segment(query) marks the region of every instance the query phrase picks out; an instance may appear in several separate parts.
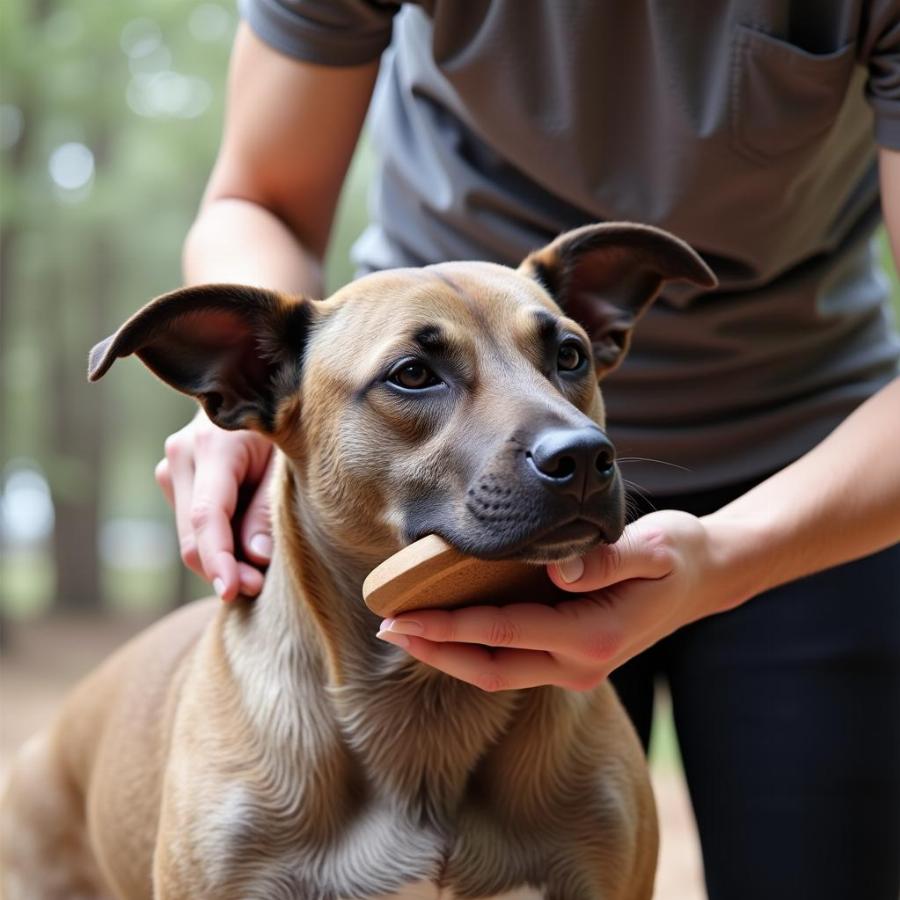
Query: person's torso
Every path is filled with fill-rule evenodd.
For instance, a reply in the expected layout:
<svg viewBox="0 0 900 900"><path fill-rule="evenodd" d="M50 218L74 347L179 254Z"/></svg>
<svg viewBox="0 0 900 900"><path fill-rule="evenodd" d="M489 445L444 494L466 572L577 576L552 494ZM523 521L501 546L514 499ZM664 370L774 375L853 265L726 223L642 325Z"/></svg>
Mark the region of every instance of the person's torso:
<svg viewBox="0 0 900 900"><path fill-rule="evenodd" d="M604 3L548 0L477 0L404 6L397 19L376 95L371 125L382 163L373 206L375 222L355 251L362 270L475 257L513 264L561 231L597 220L635 220L665 227L697 248L718 274L721 288L710 295L670 288L638 326L630 356L605 389L613 436L623 454L657 457L691 470L636 466L638 482L658 492L734 481L779 466L814 443L893 372L898 354L885 317L886 285L872 264L869 238L880 217L871 107L865 97L866 68L859 64L862 3L831 0Z"/></svg>

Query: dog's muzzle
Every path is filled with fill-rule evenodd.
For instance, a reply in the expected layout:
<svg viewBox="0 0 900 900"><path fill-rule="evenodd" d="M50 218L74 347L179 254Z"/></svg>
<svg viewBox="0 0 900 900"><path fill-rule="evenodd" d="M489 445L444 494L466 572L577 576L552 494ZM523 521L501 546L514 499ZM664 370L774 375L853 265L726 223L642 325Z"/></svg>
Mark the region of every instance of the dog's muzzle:
<svg viewBox="0 0 900 900"><path fill-rule="evenodd" d="M518 559L535 562L546 562L586 552L596 543L617 541L624 526L624 497L612 443L597 425L564 426L553 422L528 433L514 432L471 478L461 505L451 493L412 503L407 520L408 534L413 539L435 532L464 553L486 559Z"/></svg>

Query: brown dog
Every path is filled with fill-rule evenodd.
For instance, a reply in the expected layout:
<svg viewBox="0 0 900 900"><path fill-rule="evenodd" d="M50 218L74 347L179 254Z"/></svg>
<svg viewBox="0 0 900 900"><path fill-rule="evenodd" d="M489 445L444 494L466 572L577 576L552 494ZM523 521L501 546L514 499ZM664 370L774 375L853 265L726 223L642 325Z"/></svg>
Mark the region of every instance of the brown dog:
<svg viewBox="0 0 900 900"><path fill-rule="evenodd" d="M214 422L226 428L254 428L271 436L281 452L274 488L276 551L259 600L230 605L207 601L179 610L127 645L77 687L52 728L26 745L15 766L1 813L6 900L64 898L405 898L650 898L658 843L654 810L641 746L609 685L582 693L551 687L520 691L482 691L423 666L375 637L378 621L359 600L362 580L372 568L410 541L432 532L472 555L546 562L582 553L601 540L614 541L623 528L623 495L596 382L622 358L634 323L668 278L711 287L715 279L691 249L665 233L642 226L611 224L578 229L528 257L517 271L487 263L458 263L369 275L319 303L245 287L206 286L181 290L151 302L90 354L90 378L99 379L117 358L135 353L163 380L198 399Z"/></svg>

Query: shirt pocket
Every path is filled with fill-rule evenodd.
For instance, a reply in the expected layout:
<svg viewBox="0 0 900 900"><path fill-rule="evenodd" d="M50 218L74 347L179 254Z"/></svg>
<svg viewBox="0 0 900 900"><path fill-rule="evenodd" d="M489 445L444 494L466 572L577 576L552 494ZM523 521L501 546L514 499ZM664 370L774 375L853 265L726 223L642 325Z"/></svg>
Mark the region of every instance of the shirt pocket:
<svg viewBox="0 0 900 900"><path fill-rule="evenodd" d="M733 49L731 95L731 137L734 148L752 160L762 163L814 146L817 138L827 133L835 122L843 104L854 68L855 46L852 42L835 51L823 54L815 54L747 26L738 25Z"/></svg>

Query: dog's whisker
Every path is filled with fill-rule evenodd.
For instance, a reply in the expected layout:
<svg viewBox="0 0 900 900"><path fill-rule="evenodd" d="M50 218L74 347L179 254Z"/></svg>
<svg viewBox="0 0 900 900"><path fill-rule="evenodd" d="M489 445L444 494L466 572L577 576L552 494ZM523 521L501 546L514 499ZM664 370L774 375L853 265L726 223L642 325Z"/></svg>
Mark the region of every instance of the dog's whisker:
<svg viewBox="0 0 900 900"><path fill-rule="evenodd" d="M655 511L658 509L651 496L646 490L636 483L627 479L623 479L623 483L626 489L625 500L627 521L632 521L636 518L646 513L646 508L649 507L650 511ZM640 504L636 498L640 498L644 505Z"/></svg>
<svg viewBox="0 0 900 900"><path fill-rule="evenodd" d="M618 457L617 462L621 464L631 462L645 462L654 463L674 468L687 472L693 471L688 467L662 460L652 458L636 457Z"/></svg>

